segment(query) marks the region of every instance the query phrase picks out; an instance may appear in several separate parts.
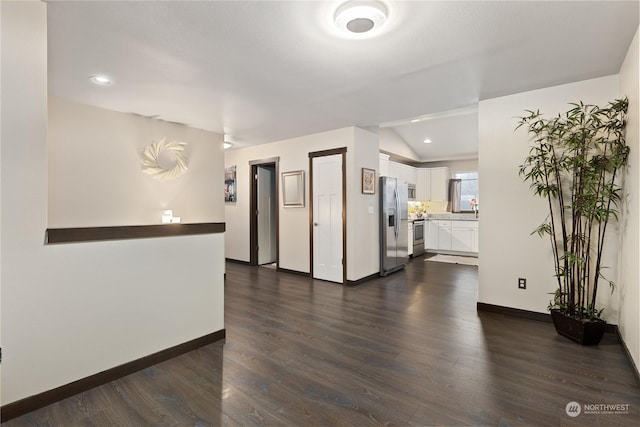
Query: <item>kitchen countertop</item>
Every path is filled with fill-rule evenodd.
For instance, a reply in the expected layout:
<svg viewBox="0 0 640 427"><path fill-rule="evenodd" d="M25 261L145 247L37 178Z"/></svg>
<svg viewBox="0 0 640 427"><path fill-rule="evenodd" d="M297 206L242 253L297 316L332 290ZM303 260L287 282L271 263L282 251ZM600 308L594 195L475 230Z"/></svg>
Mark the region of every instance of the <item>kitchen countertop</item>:
<svg viewBox="0 0 640 427"><path fill-rule="evenodd" d="M478 221L479 217L478 219L473 213L445 213L441 214L427 214L426 219L429 220L457 220L474 221Z"/></svg>

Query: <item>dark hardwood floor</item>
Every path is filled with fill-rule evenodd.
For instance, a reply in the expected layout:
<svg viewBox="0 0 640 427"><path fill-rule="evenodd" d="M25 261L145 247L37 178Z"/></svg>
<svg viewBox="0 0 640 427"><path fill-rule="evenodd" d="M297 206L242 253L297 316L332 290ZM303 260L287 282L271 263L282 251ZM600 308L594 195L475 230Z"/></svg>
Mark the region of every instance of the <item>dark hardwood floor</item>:
<svg viewBox="0 0 640 427"><path fill-rule="evenodd" d="M5 426L228 426L285 425L367 426L372 425L590 426L639 425L640 390L615 335L607 335L598 347L582 347L556 335L551 324L487 313L477 313L477 267L437 263L413 259L406 270L353 287L345 287L268 269L228 263L225 290L225 315L226 339L2 424ZM581 414L574 418L567 415L564 409L571 400L583 404L628 404L627 414Z"/></svg>

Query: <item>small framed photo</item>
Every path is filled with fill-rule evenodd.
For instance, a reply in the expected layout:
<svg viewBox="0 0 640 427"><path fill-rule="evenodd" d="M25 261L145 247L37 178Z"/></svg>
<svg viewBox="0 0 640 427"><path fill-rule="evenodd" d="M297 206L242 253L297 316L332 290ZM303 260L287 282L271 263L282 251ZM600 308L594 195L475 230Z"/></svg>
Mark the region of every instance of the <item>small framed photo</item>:
<svg viewBox="0 0 640 427"><path fill-rule="evenodd" d="M224 196L225 202L237 202L237 195L236 166L236 165L225 168Z"/></svg>
<svg viewBox="0 0 640 427"><path fill-rule="evenodd" d="M375 194L375 170L372 169L362 168L362 194Z"/></svg>

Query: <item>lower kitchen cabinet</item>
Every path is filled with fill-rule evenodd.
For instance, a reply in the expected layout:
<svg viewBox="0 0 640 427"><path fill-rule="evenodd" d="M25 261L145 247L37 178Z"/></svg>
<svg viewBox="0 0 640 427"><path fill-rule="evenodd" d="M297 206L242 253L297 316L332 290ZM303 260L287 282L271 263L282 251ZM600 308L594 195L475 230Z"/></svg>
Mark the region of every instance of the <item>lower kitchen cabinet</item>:
<svg viewBox="0 0 640 427"><path fill-rule="evenodd" d="M427 237L425 246L427 250L436 251L446 251L478 253L478 222L465 220L427 220Z"/></svg>
<svg viewBox="0 0 640 427"><path fill-rule="evenodd" d="M451 228L451 221L437 221L438 225L438 249L443 250L451 250L452 241Z"/></svg>
<svg viewBox="0 0 640 427"><path fill-rule="evenodd" d="M479 251L478 237L479 233L478 234L478 229L476 228L475 232L472 233L471 238L472 238L471 243L471 252L473 252L478 253Z"/></svg>
<svg viewBox="0 0 640 427"><path fill-rule="evenodd" d="M450 250L460 252L478 252L478 221L451 221L451 230L450 228L451 243Z"/></svg>
<svg viewBox="0 0 640 427"><path fill-rule="evenodd" d="M439 228L438 223L434 220L428 220L424 223L426 224L426 229L425 250L438 250L438 240Z"/></svg>
<svg viewBox="0 0 640 427"><path fill-rule="evenodd" d="M466 228L452 228L451 231L452 240L451 243L451 250L459 251L463 251L467 252L471 250L471 237L472 231Z"/></svg>

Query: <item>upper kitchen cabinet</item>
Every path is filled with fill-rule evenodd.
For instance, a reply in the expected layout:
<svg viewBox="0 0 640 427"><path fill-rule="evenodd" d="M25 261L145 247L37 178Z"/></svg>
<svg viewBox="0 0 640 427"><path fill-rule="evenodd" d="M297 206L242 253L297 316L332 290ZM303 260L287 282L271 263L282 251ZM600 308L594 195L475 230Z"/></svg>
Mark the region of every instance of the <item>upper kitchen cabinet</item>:
<svg viewBox="0 0 640 427"><path fill-rule="evenodd" d="M445 167L440 167L438 168L431 168L431 183L430 187L431 191L431 200L438 201L444 201L448 200L448 190L449 172L449 168Z"/></svg>
<svg viewBox="0 0 640 427"><path fill-rule="evenodd" d="M395 163L397 162L390 161L389 164L389 175L390 177L401 178L402 172L400 165L401 164Z"/></svg>
<svg viewBox="0 0 640 427"><path fill-rule="evenodd" d="M431 184L431 174L429 169L423 168L418 168L417 171L416 194L416 200L421 201L431 201L431 192L430 188Z"/></svg>
<svg viewBox="0 0 640 427"><path fill-rule="evenodd" d="M380 153L379 156L379 176L391 176L389 172L389 165L390 161L389 159L389 155L384 154Z"/></svg>
<svg viewBox="0 0 640 427"><path fill-rule="evenodd" d="M417 170L415 167L407 165L402 165L404 168L404 177L407 182L415 185L417 181Z"/></svg>
<svg viewBox="0 0 640 427"><path fill-rule="evenodd" d="M448 201L448 192L449 168L445 167L438 167L436 168L417 168L416 199L422 201Z"/></svg>
<svg viewBox="0 0 640 427"><path fill-rule="evenodd" d="M393 161L389 161L389 176L398 178L412 184L416 184L417 180L416 171L415 167L399 163Z"/></svg>

